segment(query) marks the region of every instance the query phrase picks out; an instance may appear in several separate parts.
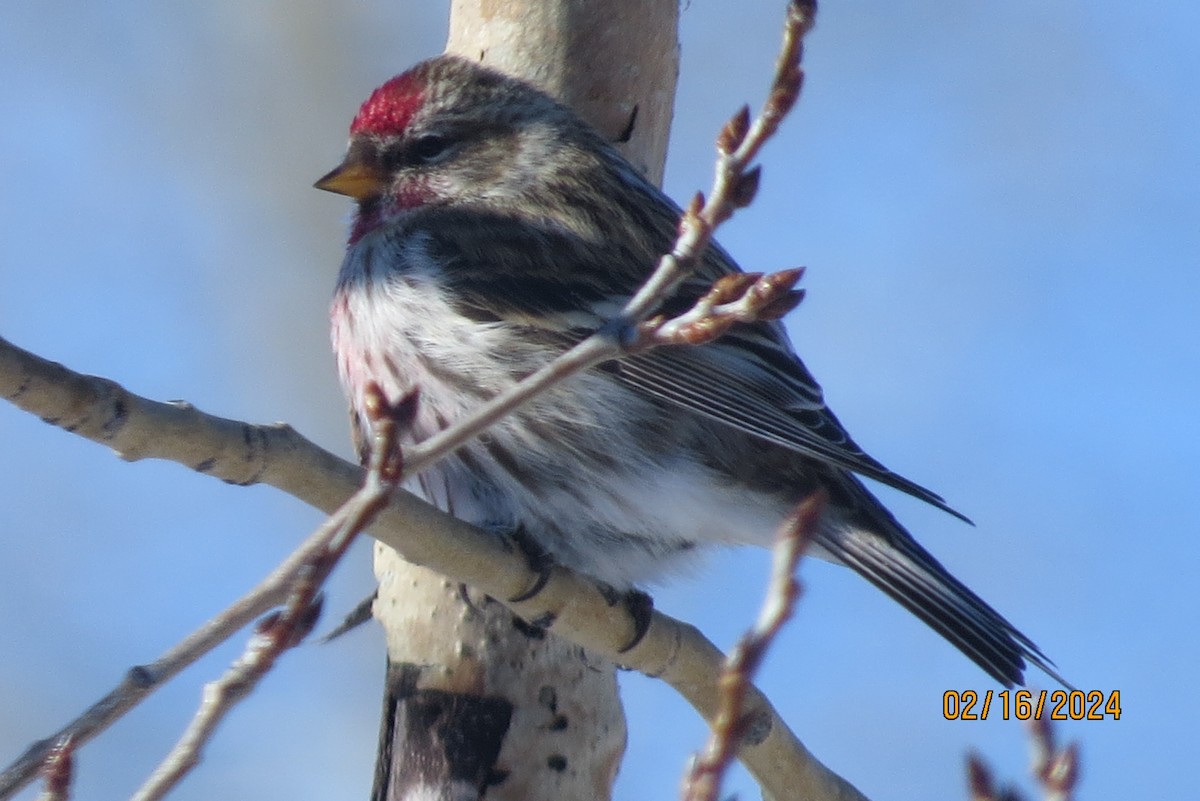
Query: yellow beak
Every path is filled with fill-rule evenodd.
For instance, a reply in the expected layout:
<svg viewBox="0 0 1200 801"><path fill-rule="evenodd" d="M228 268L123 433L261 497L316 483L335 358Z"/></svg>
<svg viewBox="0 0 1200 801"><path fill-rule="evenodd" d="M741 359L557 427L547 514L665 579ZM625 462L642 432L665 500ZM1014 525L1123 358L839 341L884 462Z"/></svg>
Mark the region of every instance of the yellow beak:
<svg viewBox="0 0 1200 801"><path fill-rule="evenodd" d="M349 157L343 163L321 178L314 184L315 188L348 196L360 201L380 196L387 187L387 176L370 166Z"/></svg>

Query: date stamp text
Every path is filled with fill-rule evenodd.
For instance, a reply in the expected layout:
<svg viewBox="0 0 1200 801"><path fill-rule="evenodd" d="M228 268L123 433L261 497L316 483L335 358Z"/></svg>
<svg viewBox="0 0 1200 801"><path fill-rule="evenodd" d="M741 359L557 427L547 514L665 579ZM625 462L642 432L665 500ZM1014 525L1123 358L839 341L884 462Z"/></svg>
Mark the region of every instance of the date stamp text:
<svg viewBox="0 0 1200 801"><path fill-rule="evenodd" d="M1119 720L1121 715L1120 690L1114 690L1107 693L1097 690L1087 691L1073 690L1033 691L1022 689L997 691L988 690L981 693L971 690L957 691L948 689L943 695L943 717L948 720L985 720L995 714L1003 719L1072 721L1081 720Z"/></svg>

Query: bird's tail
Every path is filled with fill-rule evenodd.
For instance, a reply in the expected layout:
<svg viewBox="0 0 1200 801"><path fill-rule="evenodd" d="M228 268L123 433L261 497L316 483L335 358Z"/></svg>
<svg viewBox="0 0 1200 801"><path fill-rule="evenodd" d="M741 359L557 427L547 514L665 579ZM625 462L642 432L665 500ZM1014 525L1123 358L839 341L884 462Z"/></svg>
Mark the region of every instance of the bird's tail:
<svg viewBox="0 0 1200 801"><path fill-rule="evenodd" d="M931 554L921 547L855 477L845 474L834 493L833 506L818 538L818 545L837 561L846 564L930 626L1004 686L1023 685L1027 663L1033 664L1064 686L1070 688L1042 651L1013 625L944 568Z"/></svg>

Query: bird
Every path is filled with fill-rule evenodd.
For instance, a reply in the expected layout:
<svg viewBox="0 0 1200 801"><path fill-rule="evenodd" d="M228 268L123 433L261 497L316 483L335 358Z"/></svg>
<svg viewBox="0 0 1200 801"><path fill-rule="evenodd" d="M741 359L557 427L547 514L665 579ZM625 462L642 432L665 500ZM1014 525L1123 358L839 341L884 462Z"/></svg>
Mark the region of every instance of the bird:
<svg viewBox="0 0 1200 801"><path fill-rule="evenodd" d="M419 63L376 88L353 117L345 159L314 185L357 201L330 311L334 354L360 455L368 448L367 388L378 387L391 401L420 393L402 440L416 443L445 428L598 330L622 309L677 237L681 209L571 110L530 83L456 56L443 55ZM1005 687L1023 684L1030 663L1062 682L1042 650L924 549L863 483L864 478L895 488L965 520L942 497L886 468L857 445L824 401L823 392L777 320L735 324L723 337L703 345L662 347L615 359L564 380L407 482L410 489L445 511L503 537L518 534L544 557L623 591L661 581L716 545L771 545L781 523L797 504L817 491L828 494L811 552L848 567L913 613ZM671 315L687 309L720 278L742 271L727 251L713 242L690 277L656 311Z"/></svg>

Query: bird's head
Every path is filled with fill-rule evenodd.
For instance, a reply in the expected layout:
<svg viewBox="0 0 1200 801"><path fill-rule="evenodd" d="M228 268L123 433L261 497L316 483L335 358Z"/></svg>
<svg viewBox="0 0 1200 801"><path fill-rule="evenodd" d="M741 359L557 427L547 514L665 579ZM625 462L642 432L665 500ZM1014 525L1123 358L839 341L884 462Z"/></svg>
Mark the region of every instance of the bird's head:
<svg viewBox="0 0 1200 801"><path fill-rule="evenodd" d="M456 57L442 56L419 64L376 89L359 109L351 125L349 151L341 164L314 184L318 188L350 196L359 203L354 240L417 209L438 205L479 203L496 208L534 204L549 175L568 182L586 168L593 134L572 113L529 84Z"/></svg>

